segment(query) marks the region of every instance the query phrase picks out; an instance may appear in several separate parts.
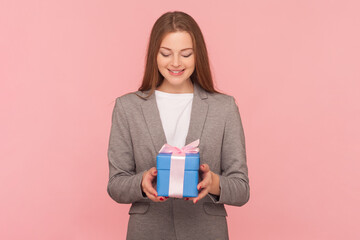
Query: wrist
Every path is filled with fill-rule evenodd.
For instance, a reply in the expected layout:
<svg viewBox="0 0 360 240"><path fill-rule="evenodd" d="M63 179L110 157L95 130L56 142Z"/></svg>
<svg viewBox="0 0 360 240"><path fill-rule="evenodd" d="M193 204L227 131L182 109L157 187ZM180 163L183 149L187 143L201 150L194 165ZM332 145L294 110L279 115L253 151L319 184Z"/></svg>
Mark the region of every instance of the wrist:
<svg viewBox="0 0 360 240"><path fill-rule="evenodd" d="M143 186L145 174L148 172L146 171L144 171L142 175L142 177L140 185L142 196L145 198L147 198L147 196L145 192L144 191L144 187Z"/></svg>
<svg viewBox="0 0 360 240"><path fill-rule="evenodd" d="M144 185L144 179L147 172L148 171L144 171L142 175L141 184L140 183L141 189L142 192L144 188L143 183Z"/></svg>
<svg viewBox="0 0 360 240"><path fill-rule="evenodd" d="M210 172L212 176L212 183L209 190L209 194L210 192L211 194L219 196L220 194L219 177L215 172L214 174L211 170Z"/></svg>

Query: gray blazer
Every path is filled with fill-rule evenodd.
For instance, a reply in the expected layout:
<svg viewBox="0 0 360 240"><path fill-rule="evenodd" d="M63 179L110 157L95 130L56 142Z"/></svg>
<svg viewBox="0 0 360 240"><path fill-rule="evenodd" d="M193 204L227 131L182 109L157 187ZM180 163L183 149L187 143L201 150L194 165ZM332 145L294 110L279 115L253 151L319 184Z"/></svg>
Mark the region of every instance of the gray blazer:
<svg viewBox="0 0 360 240"><path fill-rule="evenodd" d="M167 143L156 102L155 94L151 95L149 99L145 100L135 95L145 96L148 92L137 91L125 94L117 98L113 109L108 151L109 177L107 192L112 199L119 203L131 203L127 233L127 239L134 239L138 240L147 239L187 240L192 239L228 239L227 214L223 204L241 206L248 202L250 193L244 133L238 107L233 96L224 94L207 92L194 82L194 92L189 129L185 146L199 138L200 163L207 163L212 171L220 176L221 195L217 198L210 194L196 203L182 199L170 198L166 201L157 203L143 196L141 189L141 182L143 173L152 167L156 167L156 157L163 144Z"/></svg>

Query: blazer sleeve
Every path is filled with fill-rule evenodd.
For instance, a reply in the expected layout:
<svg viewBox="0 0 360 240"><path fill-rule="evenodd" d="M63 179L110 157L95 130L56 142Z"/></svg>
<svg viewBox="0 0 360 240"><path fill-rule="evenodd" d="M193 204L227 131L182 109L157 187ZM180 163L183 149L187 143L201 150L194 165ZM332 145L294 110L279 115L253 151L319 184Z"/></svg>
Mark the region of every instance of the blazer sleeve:
<svg viewBox="0 0 360 240"><path fill-rule="evenodd" d="M125 111L121 102L121 98L119 96L116 100L112 115L112 121L109 140L108 151L109 179L107 187L107 191L110 197L115 201L119 203L129 203L148 198L143 195L141 188L142 175L145 171L137 173L134 158L133 149L130 131Z"/></svg>
<svg viewBox="0 0 360 240"><path fill-rule="evenodd" d="M230 106L227 114L222 144L221 159L221 174L219 175L220 189L220 195L216 198L215 196L208 194L214 203L219 203L237 206L241 206L249 201L250 193L247 162L246 155L244 132L238 106L236 105L234 97L231 96Z"/></svg>

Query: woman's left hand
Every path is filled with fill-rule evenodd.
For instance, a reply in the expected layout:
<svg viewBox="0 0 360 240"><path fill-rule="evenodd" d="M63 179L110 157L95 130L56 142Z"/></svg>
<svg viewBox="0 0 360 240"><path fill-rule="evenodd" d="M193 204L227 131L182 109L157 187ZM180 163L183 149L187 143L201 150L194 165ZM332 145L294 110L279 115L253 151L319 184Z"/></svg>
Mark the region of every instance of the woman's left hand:
<svg viewBox="0 0 360 240"><path fill-rule="evenodd" d="M208 164L203 164L201 165L200 166L200 175L202 179L202 181L197 185L197 189L200 191L197 197L184 198L186 199L184 200L192 200L194 204L198 202L198 200L199 200L206 196L209 192L218 195L219 193L219 179L218 175L217 175L211 171L210 171Z"/></svg>

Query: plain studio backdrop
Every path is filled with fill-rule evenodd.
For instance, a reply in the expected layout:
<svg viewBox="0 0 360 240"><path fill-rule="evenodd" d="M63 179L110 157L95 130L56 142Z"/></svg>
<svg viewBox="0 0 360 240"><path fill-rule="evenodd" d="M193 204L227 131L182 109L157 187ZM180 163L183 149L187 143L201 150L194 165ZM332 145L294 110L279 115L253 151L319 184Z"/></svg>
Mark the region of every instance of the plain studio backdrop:
<svg viewBox="0 0 360 240"><path fill-rule="evenodd" d="M129 205L116 203L107 194L108 169L107 154L112 112L116 97L138 89L142 80L146 47L153 24L160 15L168 11L180 10L190 14L198 23L205 37L216 88L236 98L244 126L250 183L250 201L242 207L227 206L230 239L296 239L360 239L358 227L360 220L360 126L360 28L359 1L304 0L206 1L163 1L37 0L0 0L0 160L0 239L87 239L125 239Z"/></svg>

